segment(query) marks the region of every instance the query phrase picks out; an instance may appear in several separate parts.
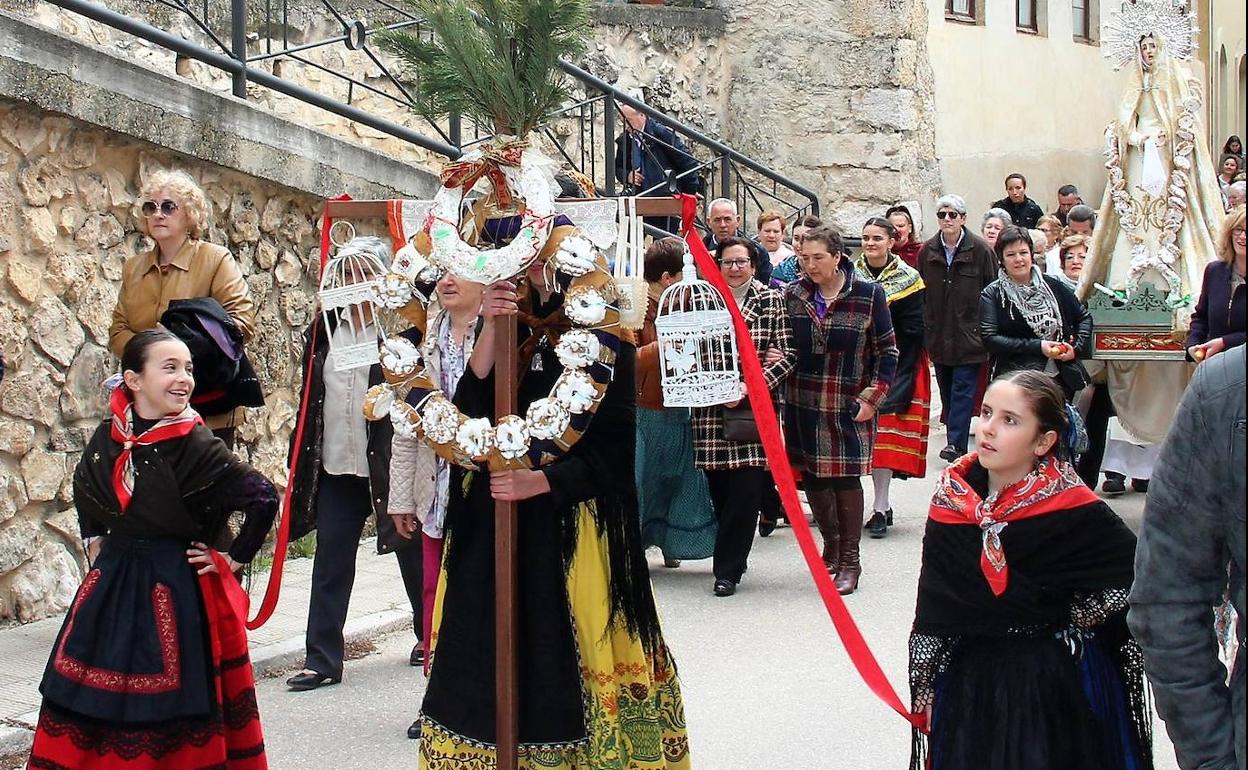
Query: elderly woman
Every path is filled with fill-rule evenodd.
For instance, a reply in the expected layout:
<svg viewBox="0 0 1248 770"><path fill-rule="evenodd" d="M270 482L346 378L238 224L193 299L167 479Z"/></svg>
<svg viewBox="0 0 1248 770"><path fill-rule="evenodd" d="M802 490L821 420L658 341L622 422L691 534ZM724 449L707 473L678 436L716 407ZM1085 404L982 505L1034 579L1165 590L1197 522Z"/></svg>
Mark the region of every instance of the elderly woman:
<svg viewBox="0 0 1248 770"><path fill-rule="evenodd" d="M1046 249L1042 250L1037 246L1036 253L1043 255L1043 259L1039 261L1043 270L1048 274L1053 275L1062 272L1057 264L1059 255L1059 248L1064 227L1060 219L1052 214L1046 214L1039 219L1036 229L1045 235Z"/></svg>
<svg viewBox="0 0 1248 770"><path fill-rule="evenodd" d="M772 209L761 213L756 222L758 240L764 247L768 253L773 270L777 267L786 259L796 253L784 240L786 225L785 218L780 211Z"/></svg>
<svg viewBox="0 0 1248 770"><path fill-rule="evenodd" d="M895 379L879 409L878 430L871 473L874 488L873 511L866 527L873 538L883 538L894 521L889 492L893 478L921 478L925 475L929 425L930 381L928 358L923 348L925 285L917 270L904 263L892 248L900 236L888 219L874 217L866 221L862 231L862 254L854 264L855 273L863 279L879 284L884 290L896 338L898 361Z"/></svg>
<svg viewBox="0 0 1248 770"><path fill-rule="evenodd" d="M1229 214L1223 224L1217 243L1219 260L1206 266L1200 295L1192 317L1186 344L1188 355L1194 360L1199 361L1245 342L1246 318L1245 278L1246 260L1245 208L1242 204Z"/></svg>
<svg viewBox="0 0 1248 770"><path fill-rule="evenodd" d="M900 257L904 263L912 267L917 267L918 260L924 244L919 237L909 208L904 205L897 205L888 209L885 213L885 218L895 229L897 233L891 250Z"/></svg>
<svg viewBox="0 0 1248 770"><path fill-rule="evenodd" d="M981 223L981 235L990 247L995 248L996 240L1003 229L1013 224L1012 218L1008 212L1000 208L990 208L983 216Z"/></svg>
<svg viewBox="0 0 1248 770"><path fill-rule="evenodd" d="M1063 278L1072 291L1077 287L1086 259L1091 240L1087 235L1075 234L1062 239L1058 247L1059 256L1058 261L1060 269L1059 277Z"/></svg>
<svg viewBox="0 0 1248 770"><path fill-rule="evenodd" d="M784 300L796 347L796 369L785 390L784 427L789 456L795 470L801 472L808 501L824 541L823 560L841 595L855 592L861 572L860 545L864 519L864 496L860 478L870 472L876 432L875 414L885 401L895 375L898 354L885 289L859 276L845 254L841 237L834 229L822 226L807 232L803 243L806 277L786 288Z"/></svg>
<svg viewBox="0 0 1248 770"><path fill-rule="evenodd" d="M1088 374L1077 358L1088 351L1092 333L1091 315L1063 280L1044 275L1035 263L1030 237L1025 230L1011 226L1004 229L997 240L995 250L999 265L999 277L982 291L980 303L981 336L988 351L994 380L1017 369L1039 370L1057 379L1068 400L1088 383Z"/></svg>
<svg viewBox="0 0 1248 770"><path fill-rule="evenodd" d="M795 220L792 229L793 254L784 259L772 272L771 287L780 288L797 280L801 274L802 245L804 234L812 228L820 225L822 220L812 215L803 215Z"/></svg>
<svg viewBox="0 0 1248 770"><path fill-rule="evenodd" d="M756 434L734 432L750 420L750 411L743 382L742 397L724 405L695 409L693 415L695 464L705 471L718 524L713 561L714 595L724 597L733 595L746 569L766 485L770 483L765 452ZM761 356L774 348L763 368L768 390L774 394L793 368L794 352L790 328L785 318L781 295L754 279L754 249L750 241L740 238L728 238L718 243L715 256L735 302L750 329L752 341Z"/></svg>
<svg viewBox="0 0 1248 770"><path fill-rule="evenodd" d="M109 347L119 357L127 342L138 332L155 327L173 299L211 298L219 303L246 343L255 330L255 307L238 264L226 248L205 240L211 209L203 191L187 173L174 170L160 170L149 176L140 194L141 227L157 244L152 251L129 258L124 265L121 288L112 318ZM235 427L242 422L244 410L240 407L221 415L205 417L205 425L232 449Z"/></svg>

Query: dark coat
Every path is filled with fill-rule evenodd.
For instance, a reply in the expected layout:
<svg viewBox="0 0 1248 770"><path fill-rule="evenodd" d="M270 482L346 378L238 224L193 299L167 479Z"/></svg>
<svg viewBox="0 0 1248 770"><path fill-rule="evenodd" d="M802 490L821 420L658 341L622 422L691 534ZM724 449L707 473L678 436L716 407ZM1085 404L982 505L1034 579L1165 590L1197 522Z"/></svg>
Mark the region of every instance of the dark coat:
<svg viewBox="0 0 1248 770"><path fill-rule="evenodd" d="M625 131L616 138L615 170L617 181L629 188L628 176L640 167L643 178L642 188L633 190L633 194L645 191L647 195L657 197L676 192L698 194L703 193L705 182L696 170L699 164L689 151L686 144L671 128L652 119L648 118L641 132Z"/></svg>
<svg viewBox="0 0 1248 770"><path fill-rule="evenodd" d="M1245 568L1245 349L1242 345L1209 359L1198 367L1182 399L1155 466L1140 527L1128 622L1142 649L1158 715L1164 720L1182 767L1245 770ZM1226 589L1239 620L1233 631L1239 641L1230 684L1216 652L1214 623L1210 608L1221 604Z"/></svg>
<svg viewBox="0 0 1248 770"><path fill-rule="evenodd" d="M1029 229L1035 229L1039 220L1044 214L1042 209L1031 197L1026 197L1022 203L1016 205L1008 196L993 203L992 207L1002 209L1009 213L1014 225Z"/></svg>
<svg viewBox="0 0 1248 770"><path fill-rule="evenodd" d="M316 511L317 491L322 471L323 415L325 392L323 375L329 344L324 324L319 317L304 332L304 346L301 371L309 386L301 397L300 410L306 405L307 412L298 463L289 481L292 486L289 514L292 518L290 536L293 541L316 528ZM413 542L398 537L387 511L389 492L389 471L393 430L390 419L367 422L367 456L369 468L370 501L375 515L378 535L377 546L379 553L386 553ZM369 387L383 382L380 365L372 365L369 374ZM289 452L293 455L298 426L291 433Z"/></svg>
<svg viewBox="0 0 1248 770"><path fill-rule="evenodd" d="M260 407L265 405L263 393L254 369L244 349L242 332L218 300L211 297L171 300L159 322L185 343L192 354L196 385L190 403L201 416L208 417L232 413L238 406Z"/></svg>
<svg viewBox="0 0 1248 770"><path fill-rule="evenodd" d="M980 299L981 333L985 345L991 356L993 378L1018 369L1044 370L1049 360L1043 353L1042 343L1017 309L1003 294L1000 282L1011 279L1001 278L984 289ZM1058 362L1058 375L1068 397L1089 383L1089 376L1078 358L1089 355L1092 336L1092 315L1060 279L1045 274L1044 278L1057 299L1062 323L1061 340L1074 345L1078 357L1071 362Z"/></svg>
<svg viewBox="0 0 1248 770"><path fill-rule="evenodd" d="M1200 295L1191 319L1189 333L1185 344L1188 348L1221 337L1228 348L1245 344L1246 314L1248 307L1248 290L1244 284L1239 284L1232 297L1231 288L1232 266L1220 261L1209 263L1205 270Z"/></svg>
<svg viewBox="0 0 1248 770"><path fill-rule="evenodd" d="M921 290L888 305L895 335L898 352L897 370L892 384L878 410L879 414L904 413L909 409L913 399L918 369L924 346L924 300L925 290ZM926 370L921 373L924 378L929 376Z"/></svg>
<svg viewBox="0 0 1248 770"><path fill-rule="evenodd" d="M980 336L979 303L981 290L997 278L997 261L987 243L964 227L964 235L951 265L946 265L944 247L939 232L925 243L918 261L918 268L926 288L924 309L926 346L934 364L950 366L980 364L988 358Z"/></svg>

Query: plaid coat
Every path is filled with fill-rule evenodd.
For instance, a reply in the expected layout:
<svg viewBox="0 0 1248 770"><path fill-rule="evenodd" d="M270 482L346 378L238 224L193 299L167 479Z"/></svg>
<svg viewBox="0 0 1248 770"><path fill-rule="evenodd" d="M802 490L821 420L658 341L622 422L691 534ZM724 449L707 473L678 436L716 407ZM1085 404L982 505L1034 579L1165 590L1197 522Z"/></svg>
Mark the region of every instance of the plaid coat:
<svg viewBox="0 0 1248 770"><path fill-rule="evenodd" d="M752 280L741 309L761 362L768 348L777 348L782 354L782 359L769 365L764 362L763 369L765 381L774 398L780 386L793 369L795 354L790 326L785 315L782 295L757 280ZM722 419L722 406L692 409L692 419L696 466L705 470L727 470L745 467L766 467L766 457L761 443L728 441L723 438ZM725 302L735 302L733 297L727 295Z"/></svg>
<svg viewBox="0 0 1248 770"><path fill-rule="evenodd" d="M814 301L815 285L805 278L786 287L784 300L797 351L796 367L785 388L784 423L787 449L794 469L822 478L863 476L870 472L875 439L876 419L855 423L859 398L879 410L894 378L898 355L890 313L882 286L856 278L849 260L842 258L841 269L847 273L845 285L821 321L817 317Z"/></svg>

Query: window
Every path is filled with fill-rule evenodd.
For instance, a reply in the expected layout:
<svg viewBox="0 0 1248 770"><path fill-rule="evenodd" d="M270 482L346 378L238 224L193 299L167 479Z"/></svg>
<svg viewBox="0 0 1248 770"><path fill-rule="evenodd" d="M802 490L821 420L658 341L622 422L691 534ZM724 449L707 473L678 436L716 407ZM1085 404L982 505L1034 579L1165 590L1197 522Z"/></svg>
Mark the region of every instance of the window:
<svg viewBox="0 0 1248 770"><path fill-rule="evenodd" d="M974 22L976 19L976 5L975 0L945 0L945 13L947 18Z"/></svg>
<svg viewBox="0 0 1248 770"><path fill-rule="evenodd" d="M1072 29L1074 39L1086 42L1091 40L1090 27L1090 15L1089 0L1072 0Z"/></svg>
<svg viewBox="0 0 1248 770"><path fill-rule="evenodd" d="M1034 32L1038 32L1038 28L1036 16L1036 0L1016 0L1016 25L1019 30Z"/></svg>

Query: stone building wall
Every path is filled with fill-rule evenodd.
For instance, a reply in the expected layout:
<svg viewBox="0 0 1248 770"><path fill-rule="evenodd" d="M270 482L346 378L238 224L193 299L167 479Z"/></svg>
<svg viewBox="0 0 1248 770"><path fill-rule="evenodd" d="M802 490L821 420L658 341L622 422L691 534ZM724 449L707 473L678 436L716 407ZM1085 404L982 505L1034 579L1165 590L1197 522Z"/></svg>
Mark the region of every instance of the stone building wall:
<svg viewBox="0 0 1248 770"><path fill-rule="evenodd" d="M177 164L198 179L211 203L214 217L207 238L229 247L239 261L257 306L257 330L248 350L266 395L266 407L252 410L238 434L237 453L275 481L284 483L288 434L295 416L300 330L311 320L319 255L318 221L321 199L204 163L175 160L170 153L64 117L50 116L26 105L0 100L0 344L9 368L0 390L0 619L30 620L65 607L81 578L82 556L72 504L71 477L82 448L106 409L101 383L118 365L107 348L108 330L125 259L152 247L139 228L138 197L144 179L155 169Z"/></svg>

